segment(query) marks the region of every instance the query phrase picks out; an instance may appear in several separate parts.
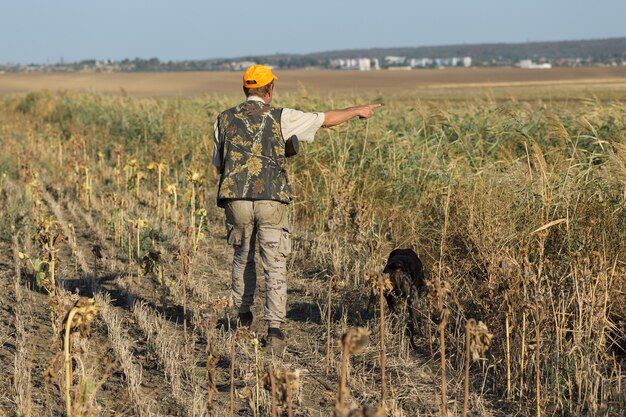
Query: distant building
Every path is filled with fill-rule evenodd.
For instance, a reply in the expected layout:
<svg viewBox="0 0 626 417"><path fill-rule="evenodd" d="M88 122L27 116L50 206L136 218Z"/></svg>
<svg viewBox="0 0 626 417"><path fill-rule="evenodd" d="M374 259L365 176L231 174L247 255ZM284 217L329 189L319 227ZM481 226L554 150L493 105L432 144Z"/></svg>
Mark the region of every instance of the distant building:
<svg viewBox="0 0 626 417"><path fill-rule="evenodd" d="M414 58L410 60L410 66L414 68L422 68L429 67L433 65L433 60L429 58Z"/></svg>
<svg viewBox="0 0 626 417"><path fill-rule="evenodd" d="M330 67L333 68L345 70L353 70L368 71L372 69L372 60L368 58L351 58L345 59L339 58L341 59L334 59L330 61ZM379 69L378 60L375 60L374 69Z"/></svg>
<svg viewBox="0 0 626 417"><path fill-rule="evenodd" d="M241 71L255 64L255 62L249 61L237 61L231 63L231 68L236 71Z"/></svg>
<svg viewBox="0 0 626 417"><path fill-rule="evenodd" d="M405 65L406 59L406 57L402 56L385 56L384 60L386 65L391 66L398 66Z"/></svg>
<svg viewBox="0 0 626 417"><path fill-rule="evenodd" d="M553 66L549 63L544 63L538 64L533 62L529 59L524 59L526 60L521 60L518 65L520 68L527 69L549 69Z"/></svg>
<svg viewBox="0 0 626 417"><path fill-rule="evenodd" d="M358 69L362 71L367 71L371 70L371 60L368 58L360 58L357 60L358 64Z"/></svg>
<svg viewBox="0 0 626 417"><path fill-rule="evenodd" d="M445 58L413 58L408 61L408 64L413 68L441 67L458 67L456 66L470 67L472 63L472 57L447 57Z"/></svg>

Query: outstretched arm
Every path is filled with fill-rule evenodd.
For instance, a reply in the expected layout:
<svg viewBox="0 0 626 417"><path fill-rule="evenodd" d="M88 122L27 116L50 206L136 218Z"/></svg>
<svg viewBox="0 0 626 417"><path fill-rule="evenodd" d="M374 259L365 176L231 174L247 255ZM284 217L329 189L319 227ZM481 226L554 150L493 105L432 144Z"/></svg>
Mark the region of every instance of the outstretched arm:
<svg viewBox="0 0 626 417"><path fill-rule="evenodd" d="M374 109L379 108L382 104L368 104L366 105L356 106L343 109L331 110L324 113L324 120L323 127L330 127L338 125L358 116L360 118L370 118L374 113Z"/></svg>

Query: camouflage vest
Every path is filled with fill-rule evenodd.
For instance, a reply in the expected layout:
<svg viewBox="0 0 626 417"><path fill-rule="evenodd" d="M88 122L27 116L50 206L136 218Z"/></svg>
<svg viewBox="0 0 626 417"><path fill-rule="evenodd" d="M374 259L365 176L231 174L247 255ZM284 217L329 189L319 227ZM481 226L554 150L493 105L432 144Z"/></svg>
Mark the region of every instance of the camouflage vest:
<svg viewBox="0 0 626 417"><path fill-rule="evenodd" d="M284 152L285 142L281 132L280 117L283 110L258 101L247 101L239 105L223 112L218 117L218 129L222 140L220 154L222 171L219 183L217 198L218 206L223 207L225 200L233 199L254 200L272 200L289 203L291 199L291 189L287 174Z"/></svg>

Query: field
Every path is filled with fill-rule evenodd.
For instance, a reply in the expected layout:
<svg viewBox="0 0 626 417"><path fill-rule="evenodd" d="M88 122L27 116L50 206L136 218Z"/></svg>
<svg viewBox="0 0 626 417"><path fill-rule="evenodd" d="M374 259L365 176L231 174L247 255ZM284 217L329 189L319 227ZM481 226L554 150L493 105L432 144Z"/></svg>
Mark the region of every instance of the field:
<svg viewBox="0 0 626 417"><path fill-rule="evenodd" d="M280 72L275 105L322 111L376 100L385 104L374 118L324 130L289 164L296 197L292 206L293 252L289 259L288 350L277 355L258 345L267 328L257 319L249 332L230 326L234 310L228 305L231 250L224 241L223 213L214 205L216 175L210 164L213 122L218 112L239 102L239 74L0 74L0 367L0 416L186 416L271 415L275 402L280 416L357 416L367 404L390 416L462 415L485 416L619 416L626 407L626 135L626 68L546 71L461 70L364 73ZM380 312L379 296L387 254L397 247L413 247L423 260L429 284L420 304L417 348L412 350L401 322L404 316ZM262 317L263 288L261 279L253 312Z"/></svg>
<svg viewBox="0 0 626 417"><path fill-rule="evenodd" d="M465 99L468 95L489 93L501 94L506 98L513 96L520 98L540 94L545 98L569 96L573 94L603 94L616 99L623 97L626 92L626 67L599 68L556 68L548 71L507 68L463 68L403 71L373 71L369 72L304 70L282 71L277 89L278 93L318 94L331 95L393 93L396 101L400 96L414 101L416 97L434 99ZM52 74L40 73L0 74L0 96L44 90L58 91L87 90L140 97L195 97L205 95L232 95L240 92L241 74L236 72L175 72L169 73L96 73Z"/></svg>

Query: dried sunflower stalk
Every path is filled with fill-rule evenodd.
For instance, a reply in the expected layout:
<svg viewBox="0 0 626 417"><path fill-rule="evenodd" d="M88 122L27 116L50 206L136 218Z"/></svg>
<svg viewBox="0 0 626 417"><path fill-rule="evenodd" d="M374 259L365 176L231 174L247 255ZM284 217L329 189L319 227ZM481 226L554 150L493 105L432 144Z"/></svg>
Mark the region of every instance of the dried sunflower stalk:
<svg viewBox="0 0 626 417"><path fill-rule="evenodd" d="M481 357L488 349L493 338L493 334L489 332L487 326L481 321L475 322L477 321L473 319L468 320L467 328L469 333L470 347L470 351L473 361L478 361Z"/></svg>

